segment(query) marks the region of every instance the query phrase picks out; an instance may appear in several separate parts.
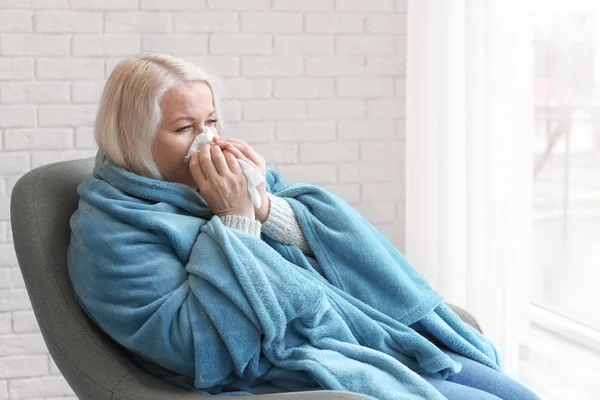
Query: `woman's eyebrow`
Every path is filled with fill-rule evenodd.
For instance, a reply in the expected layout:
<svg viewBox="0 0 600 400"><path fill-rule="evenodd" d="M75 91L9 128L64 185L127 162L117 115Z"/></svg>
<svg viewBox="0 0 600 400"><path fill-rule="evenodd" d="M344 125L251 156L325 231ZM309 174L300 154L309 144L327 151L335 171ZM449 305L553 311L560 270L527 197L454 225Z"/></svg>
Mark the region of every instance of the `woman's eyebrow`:
<svg viewBox="0 0 600 400"><path fill-rule="evenodd" d="M181 120L194 120L195 118L191 116L181 116L172 122L173 124ZM214 115L216 111L214 108L213 111L209 114L208 114L207 118L208 118Z"/></svg>

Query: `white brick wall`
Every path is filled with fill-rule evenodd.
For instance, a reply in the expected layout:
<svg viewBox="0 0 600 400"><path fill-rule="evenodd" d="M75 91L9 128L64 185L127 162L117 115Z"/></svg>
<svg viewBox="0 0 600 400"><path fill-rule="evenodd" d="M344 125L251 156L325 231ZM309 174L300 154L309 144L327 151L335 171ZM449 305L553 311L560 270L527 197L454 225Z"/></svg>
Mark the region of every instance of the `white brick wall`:
<svg viewBox="0 0 600 400"><path fill-rule="evenodd" d="M291 182L303 181L317 184L347 200L402 250L404 243L404 108L406 41L406 0L0 0L0 399L76 399L49 356L35 319L14 253L9 218L10 196L16 180L29 169L54 161L93 156L96 148L92 129L98 101L108 74L123 58L149 52L166 52L185 58L223 78L225 92L224 113L229 133L246 140Z"/></svg>

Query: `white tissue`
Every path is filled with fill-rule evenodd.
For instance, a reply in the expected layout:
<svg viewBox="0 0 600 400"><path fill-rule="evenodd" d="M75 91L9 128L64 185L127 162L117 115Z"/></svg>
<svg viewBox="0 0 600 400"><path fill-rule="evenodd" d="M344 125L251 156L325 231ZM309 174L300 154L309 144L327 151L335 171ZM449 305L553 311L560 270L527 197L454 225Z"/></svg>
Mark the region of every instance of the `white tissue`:
<svg viewBox="0 0 600 400"><path fill-rule="evenodd" d="M247 178L248 182L248 189L253 203L256 208L260 208L262 203L260 195L256 187L267 179L257 170L245 161L238 159L239 163L241 166Z"/></svg>
<svg viewBox="0 0 600 400"><path fill-rule="evenodd" d="M197 153L202 145L206 143L212 143L214 135L216 136L214 132L208 126L205 130L205 133L196 135L196 136L184 160L186 163L190 160L193 154Z"/></svg>
<svg viewBox="0 0 600 400"><path fill-rule="evenodd" d="M243 171L247 178L248 184L248 189L253 203L256 208L260 208L262 204L260 194L258 193L257 186L267 179L262 174L262 173L254 168L246 162L238 158L238 161L243 170ZM186 163L190 160L192 155L199 151L200 147L205 143L212 143L215 134L211 129L207 127L205 133L197 135L192 144L184 160Z"/></svg>

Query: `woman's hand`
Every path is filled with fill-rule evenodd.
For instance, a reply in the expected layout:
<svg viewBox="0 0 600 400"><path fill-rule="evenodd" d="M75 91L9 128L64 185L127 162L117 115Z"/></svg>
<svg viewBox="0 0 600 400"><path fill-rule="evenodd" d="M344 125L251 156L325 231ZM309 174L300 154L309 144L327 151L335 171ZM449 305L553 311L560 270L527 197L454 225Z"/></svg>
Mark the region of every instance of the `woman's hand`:
<svg viewBox="0 0 600 400"><path fill-rule="evenodd" d="M224 153L230 152L237 158L245 161L258 170L266 177L266 164L265 159L256 152L250 145L243 141L235 138L227 137L223 138L219 138L216 143L219 144L226 144L226 149ZM254 210L256 217L261 223L265 222L268 216L270 208L270 200L267 195L266 186L266 182L263 182L256 187L261 199L261 208L254 208Z"/></svg>
<svg viewBox="0 0 600 400"><path fill-rule="evenodd" d="M219 215L233 214L245 216L254 220L255 216L254 207L248 189L247 179L237 159L232 152L221 150L222 145L208 144L203 144L198 152L191 157L189 164L190 170L198 186L200 193L206 201L214 214Z"/></svg>

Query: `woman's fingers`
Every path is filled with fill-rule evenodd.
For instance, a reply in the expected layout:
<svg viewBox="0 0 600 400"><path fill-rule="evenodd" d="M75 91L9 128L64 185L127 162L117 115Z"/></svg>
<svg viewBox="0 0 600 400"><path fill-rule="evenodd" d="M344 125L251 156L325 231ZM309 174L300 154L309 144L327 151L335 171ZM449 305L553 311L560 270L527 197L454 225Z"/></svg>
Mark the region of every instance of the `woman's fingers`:
<svg viewBox="0 0 600 400"><path fill-rule="evenodd" d="M189 162L189 168L191 172L194 179L198 185L205 182L207 179L204 173L200 164L199 157L200 153L196 153L194 154L193 154Z"/></svg>
<svg viewBox="0 0 600 400"><path fill-rule="evenodd" d="M217 146L211 145L210 150L212 161L218 174L221 176L225 176L231 173L224 155L220 147L221 146Z"/></svg>
<svg viewBox="0 0 600 400"><path fill-rule="evenodd" d="M261 157L249 144L241 140L234 138L225 138L221 140L225 140L233 146L241 151L248 159L252 160L255 165L260 165Z"/></svg>
<svg viewBox="0 0 600 400"><path fill-rule="evenodd" d="M197 154L198 159L203 172L206 179L208 180L215 177L219 175L218 171L213 163L211 153L211 144L203 144Z"/></svg>
<svg viewBox="0 0 600 400"><path fill-rule="evenodd" d="M227 149L227 151L231 152L236 158L241 159L249 163L251 166L256 167L255 163L251 160L237 148L230 144Z"/></svg>
<svg viewBox="0 0 600 400"><path fill-rule="evenodd" d="M228 150L224 150L223 153L226 159L229 168L231 172L237 175L242 172L241 171L241 167L239 164L238 160L234 154Z"/></svg>

